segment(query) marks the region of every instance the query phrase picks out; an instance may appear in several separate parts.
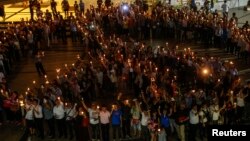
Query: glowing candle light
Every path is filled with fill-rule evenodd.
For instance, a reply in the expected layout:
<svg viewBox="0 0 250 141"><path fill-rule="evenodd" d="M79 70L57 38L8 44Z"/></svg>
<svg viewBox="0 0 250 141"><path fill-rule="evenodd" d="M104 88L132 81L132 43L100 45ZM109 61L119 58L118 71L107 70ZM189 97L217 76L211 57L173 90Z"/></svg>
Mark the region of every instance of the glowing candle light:
<svg viewBox="0 0 250 141"><path fill-rule="evenodd" d="M60 69L56 69L56 72L59 73L60 73Z"/></svg>
<svg viewBox="0 0 250 141"><path fill-rule="evenodd" d="M33 84L36 84L36 81L34 79Z"/></svg>

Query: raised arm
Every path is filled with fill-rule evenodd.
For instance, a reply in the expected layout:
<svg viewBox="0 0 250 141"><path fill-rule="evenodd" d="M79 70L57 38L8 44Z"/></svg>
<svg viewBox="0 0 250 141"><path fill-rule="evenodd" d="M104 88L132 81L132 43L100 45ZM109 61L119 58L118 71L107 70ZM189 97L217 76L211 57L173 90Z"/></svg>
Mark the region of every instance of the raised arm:
<svg viewBox="0 0 250 141"><path fill-rule="evenodd" d="M85 110L88 110L88 108L85 103L83 99L81 102Z"/></svg>

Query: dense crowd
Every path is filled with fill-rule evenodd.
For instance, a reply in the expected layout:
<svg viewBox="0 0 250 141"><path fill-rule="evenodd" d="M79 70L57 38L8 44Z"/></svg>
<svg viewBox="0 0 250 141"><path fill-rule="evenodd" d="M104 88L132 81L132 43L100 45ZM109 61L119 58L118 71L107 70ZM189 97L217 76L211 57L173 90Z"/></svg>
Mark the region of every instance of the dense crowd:
<svg viewBox="0 0 250 141"><path fill-rule="evenodd" d="M46 136L53 138L74 138L78 141L87 140L101 140L106 141L132 137L137 137L143 140L164 141L176 135L182 141L188 140L194 141L197 136L203 139L206 135L207 125L226 125L244 124L242 119L247 119L250 115L248 111L250 99L249 95L250 83L242 84L233 61L223 61L218 57L209 56L199 57L189 48L184 47L187 42L193 42L208 48L214 46L236 55L247 62L249 58L250 31L247 23L242 27L238 27L238 21L235 13L231 18L223 16L217 12L202 8L198 10L194 8L184 7L177 9L169 5L158 4L149 11L147 6L138 1L132 5L124 3L120 5L99 5L97 9L92 6L85 11L79 13L78 7L74 13L65 12L64 16L55 9L52 13L48 11L39 13L36 20L25 21L9 24L7 30L1 32L1 63L2 69L1 78L1 119L5 114L8 121L18 123L24 118L29 136L37 135L42 139ZM38 62L42 65L40 57L43 56L43 50L50 47L50 43L61 41L67 43L67 32L70 32L70 37L72 42L80 41L84 49L76 58L76 62L71 65L67 64L63 67L56 70L57 76L51 80L47 77L45 70L36 69L45 83L38 84L34 81L33 86L24 93L9 90L4 75L8 74L13 63L31 55L37 57ZM174 44L170 42L160 46L150 46L143 42L151 39L174 40ZM111 128L113 134L111 139L109 132Z"/></svg>

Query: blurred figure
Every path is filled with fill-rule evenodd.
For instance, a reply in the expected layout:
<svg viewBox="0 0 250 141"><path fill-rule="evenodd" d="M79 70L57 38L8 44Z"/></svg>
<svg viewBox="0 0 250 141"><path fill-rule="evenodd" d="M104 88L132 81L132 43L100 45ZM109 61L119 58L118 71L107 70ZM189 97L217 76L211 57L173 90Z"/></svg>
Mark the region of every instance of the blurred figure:
<svg viewBox="0 0 250 141"><path fill-rule="evenodd" d="M36 56L35 65L37 71L39 75L39 76L43 76L47 74L46 73L44 69L42 61L42 58L44 55L43 51L42 53L40 52L38 52Z"/></svg>
<svg viewBox="0 0 250 141"><path fill-rule="evenodd" d="M52 0L51 3L51 10L54 17L57 15L57 11L56 6L57 8L57 2L54 0Z"/></svg>
<svg viewBox="0 0 250 141"><path fill-rule="evenodd" d="M80 16L84 15L85 7L85 5L83 1L81 0L80 0L79 5L80 12L79 15Z"/></svg>
<svg viewBox="0 0 250 141"><path fill-rule="evenodd" d="M0 17L4 18L3 19L3 23L5 20L5 12L4 5L1 4L0 7Z"/></svg>

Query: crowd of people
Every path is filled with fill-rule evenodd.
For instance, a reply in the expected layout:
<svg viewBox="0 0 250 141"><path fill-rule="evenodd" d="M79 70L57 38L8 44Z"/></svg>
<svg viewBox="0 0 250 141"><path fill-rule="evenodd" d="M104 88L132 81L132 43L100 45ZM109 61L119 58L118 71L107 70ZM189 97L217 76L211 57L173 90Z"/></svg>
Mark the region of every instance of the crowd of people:
<svg viewBox="0 0 250 141"><path fill-rule="evenodd" d="M92 6L80 15L78 11L66 13L64 17L54 9L52 13L47 10L44 14L37 15L37 20L23 21L9 24L7 29L1 33L1 58L2 62L0 110L2 119L3 112L9 122L18 123L24 118L29 136L36 135L43 139L47 137L54 138L74 138L78 141L87 140L101 140L106 141L134 137L147 141L164 141L176 136L181 141L189 140L195 141L197 137L204 139L208 125L219 125L223 124L230 125L244 124L244 120L250 117L248 110L250 102L249 92L250 88L250 82L244 84L240 79L237 69L233 61L223 61L218 57L207 55L199 58L196 53L189 48L185 48L185 44L192 41L208 48L212 46L223 49L242 58L247 62L249 60L250 28L247 22L243 27L239 27L237 18L235 14L230 18L208 9L199 9L183 7L177 9L170 5L158 4L149 10L147 6L139 1L131 5L124 3L117 5L110 5L106 6L100 5L96 8ZM43 49L50 47L51 42L67 42L66 32L70 32L70 37L72 42L80 41L85 51L80 53L72 65L67 64L63 67L56 70L57 74L54 79L49 80L45 71L37 71L45 83L39 84L33 83L34 87L30 88L24 93L10 90L4 77L10 70L10 64L30 55L41 57ZM159 46L150 46L142 41L151 39L175 40Z"/></svg>

